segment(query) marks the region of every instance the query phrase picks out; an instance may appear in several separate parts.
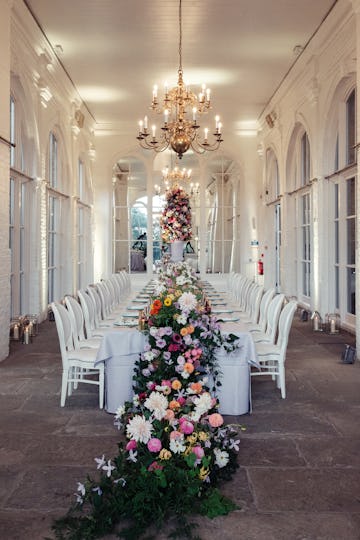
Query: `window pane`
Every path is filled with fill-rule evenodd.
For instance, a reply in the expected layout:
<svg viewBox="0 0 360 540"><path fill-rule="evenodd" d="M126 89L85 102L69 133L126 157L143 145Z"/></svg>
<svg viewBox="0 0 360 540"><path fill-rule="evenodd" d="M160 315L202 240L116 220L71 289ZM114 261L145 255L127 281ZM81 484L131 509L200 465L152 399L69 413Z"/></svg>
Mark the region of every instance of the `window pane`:
<svg viewBox="0 0 360 540"><path fill-rule="evenodd" d="M11 96L10 101L10 140L14 145L15 143L15 103L13 98ZM10 166L14 168L15 162L15 149L12 145L10 148Z"/></svg>
<svg viewBox="0 0 360 540"><path fill-rule="evenodd" d="M338 310L340 307L340 298L339 279L339 268L337 265L335 268L335 306Z"/></svg>
<svg viewBox="0 0 360 540"><path fill-rule="evenodd" d="M355 214L355 178L350 178L352 179L347 180L346 184L347 188L347 216L354 216Z"/></svg>
<svg viewBox="0 0 360 540"><path fill-rule="evenodd" d="M334 194L335 196L335 209L334 207L335 213L335 218L336 220L339 216L339 184L335 184L334 188L335 192Z"/></svg>
<svg viewBox="0 0 360 540"><path fill-rule="evenodd" d="M339 223L337 220L335 223L335 263L338 264L339 262Z"/></svg>
<svg viewBox="0 0 360 540"><path fill-rule="evenodd" d="M10 181L10 191L9 198L10 196L9 205L9 223L12 227L14 224L14 218L15 198L15 182L13 178L11 178Z"/></svg>
<svg viewBox="0 0 360 540"><path fill-rule="evenodd" d="M353 90L348 99L346 105L346 120L347 124L346 128L347 136L347 164L354 163L355 159L355 147L354 149L355 141L355 90Z"/></svg>
<svg viewBox="0 0 360 540"><path fill-rule="evenodd" d="M355 270L352 268L348 268L347 271L347 311L350 313L355 315L356 311L355 310Z"/></svg>
<svg viewBox="0 0 360 540"><path fill-rule="evenodd" d="M356 219L352 218L347 220L347 264L355 264L355 220Z"/></svg>

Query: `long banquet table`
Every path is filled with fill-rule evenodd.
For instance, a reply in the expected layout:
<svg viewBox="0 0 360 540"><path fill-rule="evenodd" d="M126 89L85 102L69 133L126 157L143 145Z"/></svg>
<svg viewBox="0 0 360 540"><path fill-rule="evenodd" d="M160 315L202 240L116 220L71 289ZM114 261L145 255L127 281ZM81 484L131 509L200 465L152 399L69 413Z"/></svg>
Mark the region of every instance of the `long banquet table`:
<svg viewBox="0 0 360 540"><path fill-rule="evenodd" d="M110 413L115 413L118 407L126 401L131 400L133 395L132 387L135 362L143 351L146 341L146 336L135 328L113 326L115 330L106 332L103 337L97 355L96 363L105 362L105 410ZM255 346L251 334L246 331L246 326L239 322L223 322L220 329L225 333L234 333L238 338L238 348L230 353L226 353L223 349L219 349L217 353L218 365L222 374L221 386L216 392L219 399L219 411L225 415L240 415L251 412L251 394L250 373L251 365L257 366ZM217 317L222 317L220 312Z"/></svg>

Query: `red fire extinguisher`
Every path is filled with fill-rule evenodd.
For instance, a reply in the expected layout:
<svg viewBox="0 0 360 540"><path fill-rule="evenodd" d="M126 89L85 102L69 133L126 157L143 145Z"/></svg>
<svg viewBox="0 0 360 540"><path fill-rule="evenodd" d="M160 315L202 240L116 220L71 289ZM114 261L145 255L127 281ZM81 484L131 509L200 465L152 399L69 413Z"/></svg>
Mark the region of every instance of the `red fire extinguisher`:
<svg viewBox="0 0 360 540"><path fill-rule="evenodd" d="M264 273L264 266L262 258L261 257L258 261L257 265L258 275L263 275ZM260 256L263 257L263 255Z"/></svg>

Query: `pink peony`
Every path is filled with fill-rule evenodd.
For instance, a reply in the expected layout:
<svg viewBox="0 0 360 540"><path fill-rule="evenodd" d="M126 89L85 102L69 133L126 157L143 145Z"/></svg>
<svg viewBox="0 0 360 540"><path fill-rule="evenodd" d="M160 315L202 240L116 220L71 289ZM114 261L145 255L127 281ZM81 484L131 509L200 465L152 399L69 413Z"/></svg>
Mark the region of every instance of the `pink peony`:
<svg viewBox="0 0 360 540"><path fill-rule="evenodd" d="M148 441L147 446L149 451L152 452L158 452L161 450L162 446L160 439L156 438L152 438Z"/></svg>
<svg viewBox="0 0 360 540"><path fill-rule="evenodd" d="M200 446L195 446L192 450L192 452L196 455L197 459L202 459L204 456L204 451L202 447Z"/></svg>
<svg viewBox="0 0 360 540"><path fill-rule="evenodd" d="M131 440L127 443L126 448L127 451L134 450L137 446L137 442L135 440Z"/></svg>
<svg viewBox="0 0 360 540"><path fill-rule="evenodd" d="M191 434L194 430L194 426L193 425L190 421L186 420L180 423L180 431L185 434L187 435Z"/></svg>
<svg viewBox="0 0 360 540"><path fill-rule="evenodd" d="M177 439L181 437L182 437L182 433L181 433L178 431L175 430L170 433L170 440Z"/></svg>
<svg viewBox="0 0 360 540"><path fill-rule="evenodd" d="M218 413L214 413L210 415L209 415L208 419L211 426L214 427L220 427L224 422L223 417Z"/></svg>

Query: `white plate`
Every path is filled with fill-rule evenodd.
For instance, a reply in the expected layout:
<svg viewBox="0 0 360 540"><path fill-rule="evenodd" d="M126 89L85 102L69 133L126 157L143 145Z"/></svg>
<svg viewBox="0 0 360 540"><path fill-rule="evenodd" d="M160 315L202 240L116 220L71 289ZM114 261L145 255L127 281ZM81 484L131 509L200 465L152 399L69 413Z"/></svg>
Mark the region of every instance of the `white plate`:
<svg viewBox="0 0 360 540"><path fill-rule="evenodd" d="M234 313L234 311L229 309L215 309L211 311L213 312L212 313L216 314L225 313Z"/></svg>
<svg viewBox="0 0 360 540"><path fill-rule="evenodd" d="M239 318L222 317L220 318L222 322L235 322L239 321Z"/></svg>
<svg viewBox="0 0 360 540"><path fill-rule="evenodd" d="M147 306L143 304L140 306L141 305L137 306L127 306L126 310L140 311L142 310Z"/></svg>

